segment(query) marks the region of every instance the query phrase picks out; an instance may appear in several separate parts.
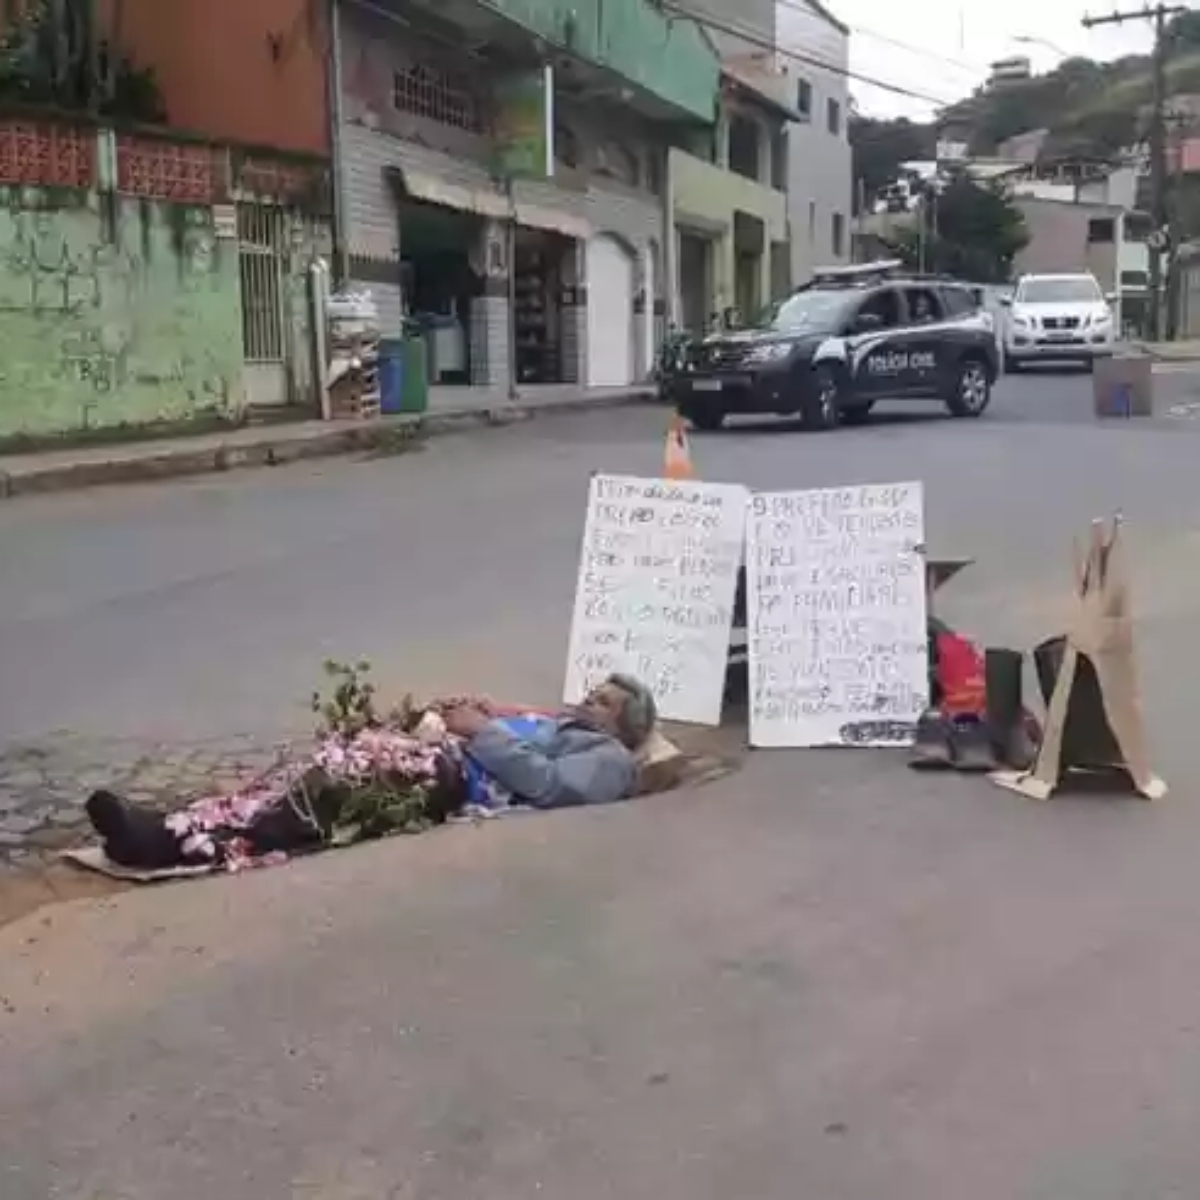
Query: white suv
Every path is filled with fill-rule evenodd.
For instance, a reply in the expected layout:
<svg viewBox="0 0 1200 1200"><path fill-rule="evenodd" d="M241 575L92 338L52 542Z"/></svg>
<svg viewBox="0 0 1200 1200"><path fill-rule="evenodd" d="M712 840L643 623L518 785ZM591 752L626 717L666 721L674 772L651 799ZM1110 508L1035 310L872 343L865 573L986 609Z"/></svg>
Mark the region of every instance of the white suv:
<svg viewBox="0 0 1200 1200"><path fill-rule="evenodd" d="M1011 299L1004 302L1008 312L1004 330L1004 358L1006 370L1013 371L1030 362L1077 362L1089 365L1098 357L1113 353L1114 323L1112 310L1095 277L1088 273L1022 276Z"/></svg>

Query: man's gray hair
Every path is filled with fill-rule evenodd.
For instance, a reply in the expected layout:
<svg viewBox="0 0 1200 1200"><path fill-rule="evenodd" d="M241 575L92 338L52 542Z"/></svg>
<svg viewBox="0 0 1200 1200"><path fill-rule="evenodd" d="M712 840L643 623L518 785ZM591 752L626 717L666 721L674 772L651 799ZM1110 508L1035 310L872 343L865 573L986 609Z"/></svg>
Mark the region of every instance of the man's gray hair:
<svg viewBox="0 0 1200 1200"><path fill-rule="evenodd" d="M623 693L624 701L617 719L619 738L626 747L635 751L641 748L653 732L657 719L657 707L652 692L639 680L627 674L615 674L607 681Z"/></svg>

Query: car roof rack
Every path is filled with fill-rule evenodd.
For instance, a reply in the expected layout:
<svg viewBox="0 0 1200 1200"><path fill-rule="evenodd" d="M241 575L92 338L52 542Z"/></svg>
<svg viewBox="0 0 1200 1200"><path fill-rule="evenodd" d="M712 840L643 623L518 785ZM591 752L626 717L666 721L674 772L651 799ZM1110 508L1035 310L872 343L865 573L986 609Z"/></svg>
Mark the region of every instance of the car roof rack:
<svg viewBox="0 0 1200 1200"><path fill-rule="evenodd" d="M901 259L891 259L847 266L818 267L814 270L812 278L796 290L801 291L816 289L856 289L874 286L886 281L899 282L952 284L958 286L969 286L953 276L943 273L924 273L906 269Z"/></svg>
<svg viewBox="0 0 1200 1200"><path fill-rule="evenodd" d="M818 267L814 269L812 283L821 285L862 286L902 273L904 265L901 259L888 259L859 264Z"/></svg>

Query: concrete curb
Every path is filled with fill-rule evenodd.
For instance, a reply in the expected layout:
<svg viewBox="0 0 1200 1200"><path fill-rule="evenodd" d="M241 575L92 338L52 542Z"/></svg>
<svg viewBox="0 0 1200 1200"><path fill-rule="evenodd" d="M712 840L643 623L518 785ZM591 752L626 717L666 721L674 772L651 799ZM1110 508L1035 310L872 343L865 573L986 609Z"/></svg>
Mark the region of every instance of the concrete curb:
<svg viewBox="0 0 1200 1200"><path fill-rule="evenodd" d="M1200 362L1200 342L1161 343L1131 342L1119 348L1125 352L1148 355L1153 361L1161 363L1183 363Z"/></svg>
<svg viewBox="0 0 1200 1200"><path fill-rule="evenodd" d="M63 461L63 452L54 452L55 462L38 463L39 454L28 455L27 465L17 455L9 462L19 464L16 470L0 470L0 500L115 484L156 481L256 467L278 466L310 459L389 449L402 449L404 443L416 444L436 435L479 428L506 425L535 418L645 403L654 397L653 389L582 398L547 401L528 406L517 402L480 409L458 410L414 418L394 417L354 426L344 425L333 427L314 423L310 434L287 426L263 429L260 438L249 440L228 439L197 445L186 442L167 448L151 442L113 445L110 457L99 458L89 455L76 461Z"/></svg>

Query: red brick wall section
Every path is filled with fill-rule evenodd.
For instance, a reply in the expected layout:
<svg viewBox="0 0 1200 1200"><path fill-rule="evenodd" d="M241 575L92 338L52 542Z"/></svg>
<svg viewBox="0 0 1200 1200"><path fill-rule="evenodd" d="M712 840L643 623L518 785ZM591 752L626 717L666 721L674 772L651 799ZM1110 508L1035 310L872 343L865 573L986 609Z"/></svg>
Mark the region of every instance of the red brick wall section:
<svg viewBox="0 0 1200 1200"><path fill-rule="evenodd" d="M178 144L155 138L119 135L117 139L117 190L124 194L185 204L208 204L224 202L229 196L228 157L226 152L208 145Z"/></svg>
<svg viewBox="0 0 1200 1200"><path fill-rule="evenodd" d="M122 194L175 203L205 205L229 202L234 196L308 208L326 202L327 168L321 164L200 142L174 140L168 135L117 133L114 138L116 157L116 190ZM97 146L105 131L40 118L0 118L0 186L15 185L88 189L98 186Z"/></svg>
<svg viewBox="0 0 1200 1200"><path fill-rule="evenodd" d="M96 135L94 130L26 120L0 119L0 185L24 185L81 188L92 187L96 180Z"/></svg>

